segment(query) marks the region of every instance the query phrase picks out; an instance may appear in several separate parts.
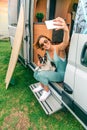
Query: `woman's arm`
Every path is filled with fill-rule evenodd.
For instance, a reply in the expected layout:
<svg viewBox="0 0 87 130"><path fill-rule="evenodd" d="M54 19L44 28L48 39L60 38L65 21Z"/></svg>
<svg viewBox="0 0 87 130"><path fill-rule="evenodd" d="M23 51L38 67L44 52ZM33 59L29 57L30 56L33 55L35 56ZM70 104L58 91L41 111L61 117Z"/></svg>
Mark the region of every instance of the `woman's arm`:
<svg viewBox="0 0 87 130"><path fill-rule="evenodd" d="M54 25L59 26L55 29L57 30L62 29L64 30L63 42L62 43L58 45L58 49L61 50L65 50L66 48L69 44L69 30L67 25L64 19L59 17L55 19L54 20Z"/></svg>

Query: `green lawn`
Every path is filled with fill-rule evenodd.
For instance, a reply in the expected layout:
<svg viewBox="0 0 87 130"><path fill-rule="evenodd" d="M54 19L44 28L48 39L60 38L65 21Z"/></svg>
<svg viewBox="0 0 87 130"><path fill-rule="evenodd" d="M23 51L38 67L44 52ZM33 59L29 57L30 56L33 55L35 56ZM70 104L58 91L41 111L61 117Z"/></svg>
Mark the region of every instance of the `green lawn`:
<svg viewBox="0 0 87 130"><path fill-rule="evenodd" d="M15 85L9 85L9 87L6 91L5 86L5 78L9 60L11 51L11 47L10 46L9 41L0 41L0 130L84 130L84 129L76 119L66 110L62 110L53 114L49 116L45 114L45 113L38 102L33 94L29 88L29 85L35 82L36 82L33 77L33 73L29 68L25 68L18 62L15 69L13 76L13 78L15 81Z"/></svg>

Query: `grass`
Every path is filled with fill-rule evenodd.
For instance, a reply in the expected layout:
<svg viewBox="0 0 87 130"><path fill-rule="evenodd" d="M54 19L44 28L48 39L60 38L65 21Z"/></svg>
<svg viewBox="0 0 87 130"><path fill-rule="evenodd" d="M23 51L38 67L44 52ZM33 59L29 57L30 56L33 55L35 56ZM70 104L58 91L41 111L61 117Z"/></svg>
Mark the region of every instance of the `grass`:
<svg viewBox="0 0 87 130"><path fill-rule="evenodd" d="M14 81L15 79L15 84L13 85L10 84L8 89L6 91L5 86L5 78L11 52L11 48L8 40L2 41L4 40L0 41L0 130L84 130L84 129L80 124L71 114L71 113L66 110L62 110L55 113L49 116L45 114L45 113L38 102L35 97L31 91L28 86L31 84L36 82L36 81L33 77L33 72L28 68L23 67L19 62L17 63L13 76Z"/></svg>

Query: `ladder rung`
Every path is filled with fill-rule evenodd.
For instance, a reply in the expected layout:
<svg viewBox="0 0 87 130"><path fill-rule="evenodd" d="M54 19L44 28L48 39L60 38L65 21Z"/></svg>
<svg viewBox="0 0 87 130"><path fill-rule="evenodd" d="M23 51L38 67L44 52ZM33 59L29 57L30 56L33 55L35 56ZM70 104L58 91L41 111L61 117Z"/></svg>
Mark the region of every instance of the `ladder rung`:
<svg viewBox="0 0 87 130"><path fill-rule="evenodd" d="M37 87L39 84L40 83L36 83L29 86L29 87L35 96L42 107L46 114L50 115L51 114L61 109L62 107L62 102L61 104L60 100L56 99L54 95L55 94L51 94L46 100L47 101L41 102L39 99L42 93L42 91L35 93L34 94L33 89Z"/></svg>

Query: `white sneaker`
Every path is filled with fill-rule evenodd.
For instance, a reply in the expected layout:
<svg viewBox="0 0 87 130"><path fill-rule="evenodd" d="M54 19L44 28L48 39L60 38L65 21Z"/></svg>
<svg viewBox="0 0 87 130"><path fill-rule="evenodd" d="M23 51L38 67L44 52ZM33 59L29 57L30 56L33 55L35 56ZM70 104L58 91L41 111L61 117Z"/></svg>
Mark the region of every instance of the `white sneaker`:
<svg viewBox="0 0 87 130"><path fill-rule="evenodd" d="M40 84L37 88L33 89L33 92L38 92L42 90L43 90L43 86L42 88Z"/></svg>
<svg viewBox="0 0 87 130"><path fill-rule="evenodd" d="M42 95L39 100L41 101L45 101L50 95L51 94L50 89L48 92L44 90L43 91Z"/></svg>

